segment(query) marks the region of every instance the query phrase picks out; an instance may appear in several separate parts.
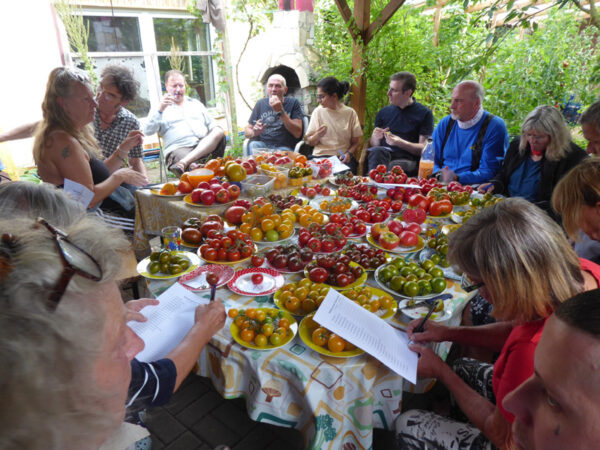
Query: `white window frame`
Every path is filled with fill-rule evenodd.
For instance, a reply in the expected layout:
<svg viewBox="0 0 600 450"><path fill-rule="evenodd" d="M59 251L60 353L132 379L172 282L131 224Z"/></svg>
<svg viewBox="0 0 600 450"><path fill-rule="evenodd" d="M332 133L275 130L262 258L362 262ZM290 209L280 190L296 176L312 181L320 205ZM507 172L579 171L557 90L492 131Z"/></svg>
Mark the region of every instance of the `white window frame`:
<svg viewBox="0 0 600 450"><path fill-rule="evenodd" d="M114 9L114 17L133 17L138 19L139 28L142 51L130 52L123 51L117 52L89 52L88 55L92 58L114 57L116 58L143 57L146 70L147 83L151 106L151 110L158 108L162 95L162 91L158 60L158 56L169 56L170 52L166 51L157 51L153 20L155 18L180 19L196 19L198 18L188 13L136 10L130 10ZM216 84L215 76L218 72L214 56L219 54L213 51L186 51L180 53L184 56L210 56L212 69L211 80L214 97L218 99L218 90ZM109 9L96 8L92 9L82 8L78 14L85 16L97 16L108 17L113 16L113 11ZM208 23L210 45L212 46L215 35L214 27ZM208 108L213 116L219 115L220 106ZM71 59L77 53L72 53L69 45L69 55Z"/></svg>

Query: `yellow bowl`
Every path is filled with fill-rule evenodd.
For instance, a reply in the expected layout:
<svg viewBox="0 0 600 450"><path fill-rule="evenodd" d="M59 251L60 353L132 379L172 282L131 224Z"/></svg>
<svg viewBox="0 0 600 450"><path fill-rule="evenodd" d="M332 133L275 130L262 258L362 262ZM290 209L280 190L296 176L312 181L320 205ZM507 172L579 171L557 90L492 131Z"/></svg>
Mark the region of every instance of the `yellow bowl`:
<svg viewBox="0 0 600 450"><path fill-rule="evenodd" d="M197 188L198 184L204 181L208 181L214 177L214 172L208 169L200 168L187 173L188 178L193 188Z"/></svg>

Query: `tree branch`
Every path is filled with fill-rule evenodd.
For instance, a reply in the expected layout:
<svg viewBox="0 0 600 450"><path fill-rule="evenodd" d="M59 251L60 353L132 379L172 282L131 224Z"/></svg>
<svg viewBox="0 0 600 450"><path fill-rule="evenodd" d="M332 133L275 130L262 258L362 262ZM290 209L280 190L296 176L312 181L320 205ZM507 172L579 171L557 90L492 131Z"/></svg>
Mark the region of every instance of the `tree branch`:
<svg viewBox="0 0 600 450"><path fill-rule="evenodd" d="M388 4L384 8L380 14L369 26L366 32L365 37L365 44L368 44L374 36L389 20L394 14L405 2L405 0L390 0Z"/></svg>

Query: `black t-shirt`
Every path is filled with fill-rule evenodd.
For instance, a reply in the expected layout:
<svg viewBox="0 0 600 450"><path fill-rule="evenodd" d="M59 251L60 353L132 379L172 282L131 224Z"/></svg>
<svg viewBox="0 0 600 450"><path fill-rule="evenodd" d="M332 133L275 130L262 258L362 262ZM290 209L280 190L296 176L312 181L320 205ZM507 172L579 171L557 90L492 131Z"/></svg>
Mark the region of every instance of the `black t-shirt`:
<svg viewBox="0 0 600 450"><path fill-rule="evenodd" d="M389 128L391 133L407 141L414 143L419 143L419 136L431 136L434 130L433 115L430 109L415 101L411 104L403 109L397 106L389 105L383 108L377 113L375 121L375 127L384 128ZM406 158L417 160L420 158L398 147L393 146L392 149L398 152L402 152ZM389 147L383 138L379 145Z"/></svg>
<svg viewBox="0 0 600 450"><path fill-rule="evenodd" d="M281 119L271 107L268 98L263 98L257 102L250 116L249 123L253 125L259 119L268 126L260 135L252 139L264 142L266 144L276 146L285 146L293 149L299 140L292 135L285 127ZM287 114L292 119L301 119L303 116L303 111L300 103L295 97L284 97L283 108Z"/></svg>

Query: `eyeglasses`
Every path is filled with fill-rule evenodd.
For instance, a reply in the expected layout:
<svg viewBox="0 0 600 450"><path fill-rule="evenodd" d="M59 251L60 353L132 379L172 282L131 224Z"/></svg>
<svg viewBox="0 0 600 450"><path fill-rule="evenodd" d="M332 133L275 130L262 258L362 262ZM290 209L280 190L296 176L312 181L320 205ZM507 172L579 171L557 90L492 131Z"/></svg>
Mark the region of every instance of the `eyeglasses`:
<svg viewBox="0 0 600 450"><path fill-rule="evenodd" d="M323 100L326 96L326 94L318 94L317 97L318 100Z"/></svg>
<svg viewBox="0 0 600 450"><path fill-rule="evenodd" d="M94 281L101 281L103 273L101 268L97 261L88 253L70 241L65 233L49 224L46 220L40 217L36 221L43 225L51 233L61 257L63 268L62 274L51 292L49 300L54 310L64 294L71 279L75 274Z"/></svg>
<svg viewBox="0 0 600 450"><path fill-rule="evenodd" d="M468 293L480 288L484 286L486 284L483 282L475 283L474 284L464 272L461 277L461 287L464 291Z"/></svg>

